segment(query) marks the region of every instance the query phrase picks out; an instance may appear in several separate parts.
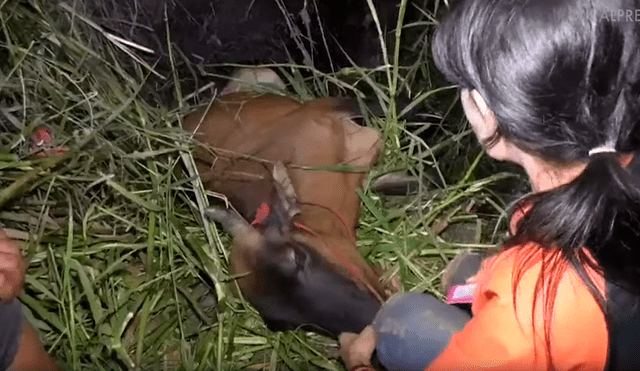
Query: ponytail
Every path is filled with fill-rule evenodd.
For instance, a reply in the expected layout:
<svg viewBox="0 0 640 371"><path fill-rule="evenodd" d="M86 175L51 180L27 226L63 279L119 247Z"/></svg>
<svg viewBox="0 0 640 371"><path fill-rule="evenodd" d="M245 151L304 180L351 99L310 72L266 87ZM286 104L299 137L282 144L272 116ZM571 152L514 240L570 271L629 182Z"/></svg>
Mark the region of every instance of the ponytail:
<svg viewBox="0 0 640 371"><path fill-rule="evenodd" d="M599 153L592 156L583 172L572 182L549 191L533 194L521 201L531 207L520 221L515 234L505 248L528 242L534 242L545 248L559 251L566 261L574 267L586 283L590 282L585 271L585 265L597 271L605 270L611 273L616 283L634 291L639 291L640 273L640 161L634 161L627 167L622 166L618 153ZM592 260L585 257L582 252L582 247L586 247L598 261L599 267ZM602 306L605 300L598 291L591 291Z"/></svg>
<svg viewBox="0 0 640 371"><path fill-rule="evenodd" d="M550 352L551 327L554 305L559 284L566 270L565 261L573 268L594 298L605 315L609 313L606 298L590 277L588 270L604 276L606 270L608 281L633 293L640 294L640 161L635 160L640 153L634 153L629 166L624 164L629 157L620 158L618 153L607 152L594 154L581 174L571 182L548 191L529 195L512 207L511 215L523 207L528 209L519 221L514 236L504 245L505 250L531 242L536 243L542 250L542 267L534 289L532 320L535 333L535 310L538 298L543 297L543 314L545 349L549 367L554 369ZM523 257L515 268L513 284L514 309L518 285L525 272L531 265L533 255Z"/></svg>

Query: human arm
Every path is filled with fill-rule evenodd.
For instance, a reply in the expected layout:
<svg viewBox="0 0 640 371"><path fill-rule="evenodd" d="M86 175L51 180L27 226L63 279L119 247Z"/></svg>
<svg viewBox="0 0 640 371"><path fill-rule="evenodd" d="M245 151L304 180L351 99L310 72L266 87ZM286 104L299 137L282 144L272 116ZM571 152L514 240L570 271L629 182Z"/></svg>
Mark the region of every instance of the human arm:
<svg viewBox="0 0 640 371"><path fill-rule="evenodd" d="M0 298L3 302L8 303L15 299L22 291L24 284L26 270L28 265L19 246L14 241L10 240L4 232L0 228Z"/></svg>

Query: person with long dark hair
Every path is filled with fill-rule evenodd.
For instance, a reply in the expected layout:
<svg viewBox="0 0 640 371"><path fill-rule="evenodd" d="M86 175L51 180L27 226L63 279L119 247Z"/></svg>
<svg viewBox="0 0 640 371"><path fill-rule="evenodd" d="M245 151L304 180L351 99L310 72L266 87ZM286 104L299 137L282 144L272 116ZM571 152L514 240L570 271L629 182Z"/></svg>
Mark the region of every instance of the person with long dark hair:
<svg viewBox="0 0 640 371"><path fill-rule="evenodd" d="M341 338L343 359L349 367L364 369L375 346L379 360L388 370L405 369L451 370L464 369L528 370L640 370L640 161L637 157L640 142L640 0L458 0L439 26L432 44L435 63L448 80L460 86L462 106L475 133L490 157L522 165L530 179L533 192L517 201L511 209L511 237L498 254L484 262L474 281L472 316L467 322L449 318L456 309L425 295L404 295L383 306L373 324L360 335L344 334Z"/></svg>

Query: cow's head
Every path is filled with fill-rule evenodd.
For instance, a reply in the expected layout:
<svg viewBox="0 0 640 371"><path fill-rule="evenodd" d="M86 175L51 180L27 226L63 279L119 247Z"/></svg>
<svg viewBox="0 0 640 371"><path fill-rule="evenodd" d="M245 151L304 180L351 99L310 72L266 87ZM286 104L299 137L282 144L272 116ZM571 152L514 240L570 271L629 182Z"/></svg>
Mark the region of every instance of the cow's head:
<svg viewBox="0 0 640 371"><path fill-rule="evenodd" d="M316 233L299 222L299 207L291 186L276 179L277 184L271 203L263 205L256 220L251 224L232 210L216 207L208 209L206 214L210 220L218 221L235 238L230 263L232 273L239 276L237 282L244 295L258 310L271 330L283 330L308 327L335 335L344 332L358 332L371 323L380 306L380 295L373 286L378 286L375 282L367 281L367 269L371 270L357 254L338 256L344 251L353 251L353 240L348 238L338 239ZM326 244L348 244L343 248ZM278 178L276 165L273 176Z"/></svg>

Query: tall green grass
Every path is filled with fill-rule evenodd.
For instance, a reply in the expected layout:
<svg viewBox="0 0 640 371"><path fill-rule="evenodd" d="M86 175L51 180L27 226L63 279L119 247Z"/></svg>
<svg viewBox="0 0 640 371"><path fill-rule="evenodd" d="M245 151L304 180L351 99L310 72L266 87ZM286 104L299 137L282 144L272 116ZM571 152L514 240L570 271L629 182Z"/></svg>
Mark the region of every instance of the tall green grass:
<svg viewBox="0 0 640 371"><path fill-rule="evenodd" d="M76 10L82 1L0 0L0 123L2 127L0 161L0 224L22 243L31 263L21 301L49 351L68 369L107 370L119 369L206 370L342 370L335 339L302 331L275 333L268 331L252 306L230 294L231 279L227 273L229 237L202 219L210 194L203 189L193 165L190 139L180 130L181 120L199 102L209 102L211 90L181 91L185 62L178 53L170 55L171 71L156 72L145 50L131 41L116 37ZM493 186L508 176L504 173L491 174L455 103L455 90L439 81L430 64L428 39L442 2L424 1L421 20L408 25L400 20L393 35L381 35L381 42L393 41L382 66L372 71L354 67L331 75L292 65L274 66L285 79L292 94L304 99L328 95L331 87L359 99L364 109L373 100L383 109L380 118L365 113L365 123L380 129L386 142L384 153L360 194L363 204L357 244L365 257L384 271L384 279L407 291L425 291L439 295L438 284L443 265L462 248L490 248L500 237L505 202ZM417 195L384 198L369 190L370 180L392 171L406 171L422 179ZM67 156L35 159L28 156L28 142L32 129L41 123L53 127L59 145L69 147ZM171 89L173 104L158 104L152 91L158 86ZM407 122L409 109L431 114ZM216 68L204 69L203 76L216 74ZM402 0L401 13L409 5Z"/></svg>

